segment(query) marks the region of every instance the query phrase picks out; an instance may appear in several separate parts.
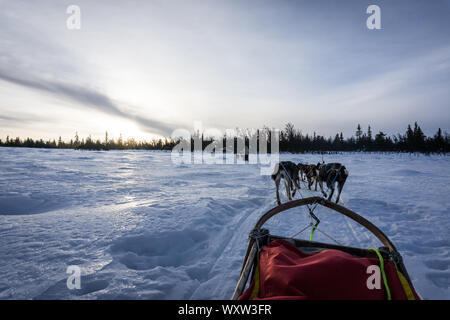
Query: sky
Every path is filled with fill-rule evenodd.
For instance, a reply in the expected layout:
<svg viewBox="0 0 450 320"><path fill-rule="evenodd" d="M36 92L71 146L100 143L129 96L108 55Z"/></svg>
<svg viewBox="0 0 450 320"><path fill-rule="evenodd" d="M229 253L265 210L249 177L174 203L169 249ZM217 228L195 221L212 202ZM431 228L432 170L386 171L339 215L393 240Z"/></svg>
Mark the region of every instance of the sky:
<svg viewBox="0 0 450 320"><path fill-rule="evenodd" d="M77 131L80 137L92 136L102 138L107 130L110 137L134 138L138 140L170 135L174 129L194 130L194 123L201 122L204 129L260 128L264 126L282 129L288 121L304 133L317 133L329 136L342 131L346 137L354 134L357 124L390 134L404 133L409 123L418 121L425 133L432 136L440 126L444 131L450 131L450 0L329 1L319 0L151 0L143 1L95 0L45 1L0 0L0 138L11 136L70 140ZM369 30L366 25L368 5L379 5L381 12L381 30ZM71 15L66 12L69 5L77 5L81 11L80 29L67 29L67 20Z"/></svg>

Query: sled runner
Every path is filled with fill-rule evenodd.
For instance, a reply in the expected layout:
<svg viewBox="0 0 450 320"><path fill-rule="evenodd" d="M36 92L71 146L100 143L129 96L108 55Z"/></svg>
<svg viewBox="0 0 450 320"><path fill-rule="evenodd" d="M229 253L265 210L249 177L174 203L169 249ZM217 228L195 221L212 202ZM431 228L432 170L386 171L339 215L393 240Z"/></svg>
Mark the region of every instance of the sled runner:
<svg viewBox="0 0 450 320"><path fill-rule="evenodd" d="M398 300L415 300L419 298L412 284L400 254L386 235L372 223L356 213L344 207L319 197L311 197L288 202L270 210L259 219L254 228L250 233L248 245L240 275L232 299L246 300L251 299L334 299L344 300L349 299ZM312 207L318 205L326 207L353 220L367 229L382 243L384 247L366 249L312 241L313 235L320 221L314 214ZM307 205L311 218L316 224L311 223L312 228L310 241L271 235L268 230L262 228L266 222L274 216L286 210ZM249 278L251 278L249 286L245 288Z"/></svg>

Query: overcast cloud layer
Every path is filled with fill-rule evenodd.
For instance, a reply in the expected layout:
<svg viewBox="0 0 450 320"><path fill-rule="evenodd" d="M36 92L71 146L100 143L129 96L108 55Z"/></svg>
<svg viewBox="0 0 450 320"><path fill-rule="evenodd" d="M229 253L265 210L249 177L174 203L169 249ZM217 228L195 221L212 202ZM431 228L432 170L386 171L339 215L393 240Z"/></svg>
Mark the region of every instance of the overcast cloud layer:
<svg viewBox="0 0 450 320"><path fill-rule="evenodd" d="M346 136L353 134L357 123L393 134L403 131L408 123L419 121L427 134L433 134L437 127L450 131L450 18L450 0L424 1L290 1L247 0L175 1L25 1L0 1L0 138L6 135L55 138L60 135L67 139L75 134L101 136L107 130L116 138L121 132L125 137L148 138L157 135L168 136L174 128L192 129L194 121L202 121L204 127L229 128L256 128L264 125L281 128L289 121L305 132L316 131L327 136L342 130ZM81 30L67 30L66 25L66 7L76 3L81 9ZM366 8L371 4L380 5L382 30L366 29Z"/></svg>

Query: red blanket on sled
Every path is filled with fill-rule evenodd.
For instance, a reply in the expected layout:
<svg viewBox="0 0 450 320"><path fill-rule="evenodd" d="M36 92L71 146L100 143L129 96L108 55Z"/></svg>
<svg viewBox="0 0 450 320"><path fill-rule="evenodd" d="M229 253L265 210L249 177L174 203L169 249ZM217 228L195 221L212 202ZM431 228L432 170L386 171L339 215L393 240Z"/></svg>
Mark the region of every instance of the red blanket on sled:
<svg viewBox="0 0 450 320"><path fill-rule="evenodd" d="M388 299L382 276L380 272L380 289L375 288L369 289L367 282L374 283L373 277L369 279L375 272L367 268L372 265L379 266L380 262L377 258L359 258L338 250L326 250L316 253L304 253L286 241L274 240L260 251L259 269L256 273L256 282L259 274L259 280L256 284L254 278L249 287L238 299L245 300L250 298L261 299L360 299L370 299L379 300ZM386 276L392 299L403 299L412 298L419 299L413 288L398 274L397 270L392 262L385 260L384 267Z"/></svg>

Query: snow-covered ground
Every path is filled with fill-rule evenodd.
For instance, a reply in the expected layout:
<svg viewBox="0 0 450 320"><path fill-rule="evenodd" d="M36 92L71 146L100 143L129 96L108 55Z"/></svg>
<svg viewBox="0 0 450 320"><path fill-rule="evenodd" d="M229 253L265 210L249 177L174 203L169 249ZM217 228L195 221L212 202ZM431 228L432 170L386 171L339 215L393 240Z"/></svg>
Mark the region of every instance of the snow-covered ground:
<svg viewBox="0 0 450 320"><path fill-rule="evenodd" d="M176 165L171 162L170 152L122 151L94 152L63 150L0 148L0 299L229 299L235 286L247 243L247 237L258 217L275 205L274 185L269 176L261 176L258 165ZM342 195L345 205L369 219L389 236L402 254L414 285L423 299L450 299L450 157L401 154L370 154L350 153L324 156L326 162L336 161L345 164L350 173ZM368 233L352 222L323 208L318 208L317 214L322 221L320 227L343 244L365 247L380 245ZM266 225L274 234L293 235L309 222L304 209L295 209L276 217ZM82 271L81 290L69 290L66 285L68 265L79 265ZM321 156L282 154L281 159L313 163L320 161ZM329 240L316 231L315 240ZM302 190L302 195L320 194ZM298 237L309 238L309 232Z"/></svg>

